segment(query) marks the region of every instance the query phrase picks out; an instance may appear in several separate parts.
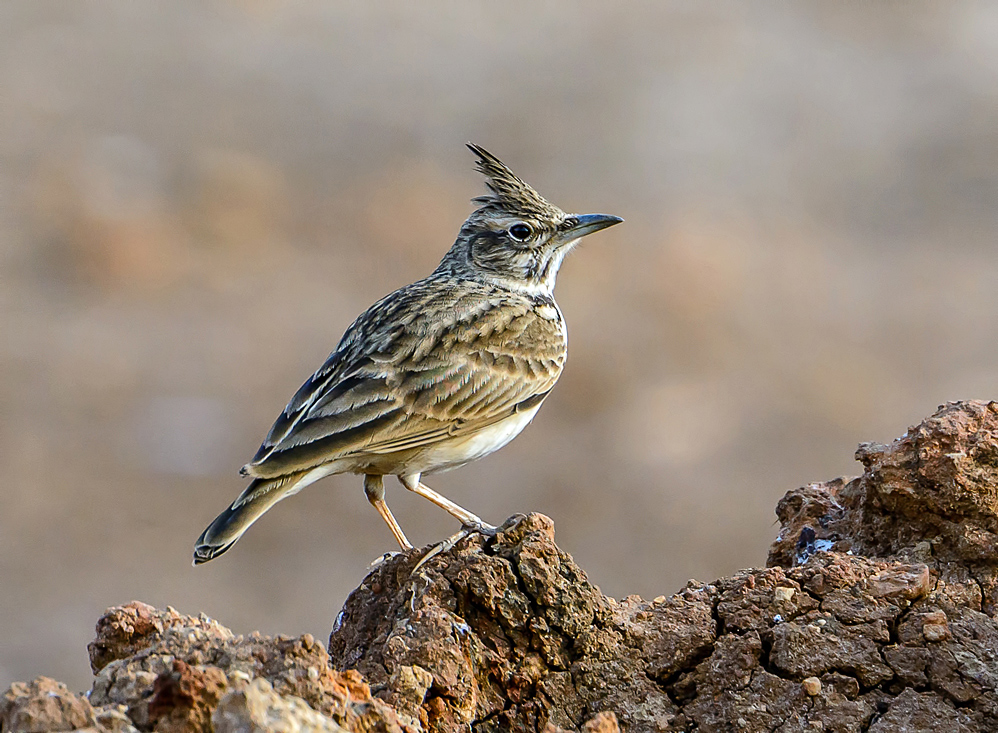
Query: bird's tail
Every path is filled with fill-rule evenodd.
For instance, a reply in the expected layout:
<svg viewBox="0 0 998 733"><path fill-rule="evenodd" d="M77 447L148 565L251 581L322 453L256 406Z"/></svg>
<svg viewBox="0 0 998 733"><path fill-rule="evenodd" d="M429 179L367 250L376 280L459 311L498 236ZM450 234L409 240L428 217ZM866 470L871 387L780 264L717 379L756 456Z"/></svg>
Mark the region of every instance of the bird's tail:
<svg viewBox="0 0 998 733"><path fill-rule="evenodd" d="M205 563L224 553L236 543L252 524L275 504L300 489L307 470L275 478L260 478L253 480L232 505L216 517L197 540L194 552L194 565Z"/></svg>

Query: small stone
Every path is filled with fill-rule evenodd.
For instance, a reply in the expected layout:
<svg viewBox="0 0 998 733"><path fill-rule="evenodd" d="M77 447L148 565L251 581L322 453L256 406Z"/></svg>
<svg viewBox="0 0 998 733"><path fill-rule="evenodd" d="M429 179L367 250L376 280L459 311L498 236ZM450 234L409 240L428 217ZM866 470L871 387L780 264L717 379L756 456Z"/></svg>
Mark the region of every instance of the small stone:
<svg viewBox="0 0 998 733"><path fill-rule="evenodd" d="M259 678L243 690L230 692L223 697L212 715L211 722L215 733L244 733L248 731L312 731L316 733L342 733L343 728L311 708L300 698L292 696L283 697L275 692L266 680Z"/></svg>
<svg viewBox="0 0 998 733"><path fill-rule="evenodd" d="M873 597L889 599L893 598L913 600L926 594L931 586L931 579L927 564L919 564L886 570L869 579L867 586L867 590Z"/></svg>
<svg viewBox="0 0 998 733"><path fill-rule="evenodd" d="M948 624L925 624L923 627L923 635L927 642L939 642L951 638L951 635Z"/></svg>
<svg viewBox="0 0 998 733"><path fill-rule="evenodd" d="M947 624L948 619L944 611L940 610L933 611L922 614L922 619L924 624Z"/></svg>
<svg viewBox="0 0 998 733"><path fill-rule="evenodd" d="M795 589L783 586L774 588L774 602L779 603L791 603L795 593Z"/></svg>
<svg viewBox="0 0 998 733"><path fill-rule="evenodd" d="M811 676L802 681L802 686L807 695L814 697L820 695L822 688L822 682L816 677Z"/></svg>
<svg viewBox="0 0 998 733"><path fill-rule="evenodd" d="M138 731L132 724L131 720L126 713L127 709L125 706L118 706L103 708L96 711L96 717L97 729L103 733L138 733Z"/></svg>
<svg viewBox="0 0 998 733"><path fill-rule="evenodd" d="M944 611L940 610L936 610L922 614L923 627L922 629L923 637L930 642L939 642L951 638L951 633L948 626L948 619Z"/></svg>
<svg viewBox="0 0 998 733"><path fill-rule="evenodd" d="M419 665L404 665L397 668L390 679L390 686L394 693L392 702L394 707L401 712L418 719L420 705L424 703L428 691L433 683L433 674Z"/></svg>
<svg viewBox="0 0 998 733"><path fill-rule="evenodd" d="M620 733L620 728L616 715L612 712L600 712L596 716L582 725L579 733Z"/></svg>

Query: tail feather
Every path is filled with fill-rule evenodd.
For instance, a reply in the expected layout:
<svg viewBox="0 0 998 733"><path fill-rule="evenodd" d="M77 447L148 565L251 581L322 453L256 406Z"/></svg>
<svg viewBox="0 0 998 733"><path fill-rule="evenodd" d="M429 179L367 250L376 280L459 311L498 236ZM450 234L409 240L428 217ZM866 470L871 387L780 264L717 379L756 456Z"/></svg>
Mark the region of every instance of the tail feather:
<svg viewBox="0 0 998 733"><path fill-rule="evenodd" d="M257 479L251 482L241 495L206 528L196 542L194 553L194 565L204 564L224 553L235 544L251 525L275 504L296 491L306 472L300 472L281 477L270 479Z"/></svg>

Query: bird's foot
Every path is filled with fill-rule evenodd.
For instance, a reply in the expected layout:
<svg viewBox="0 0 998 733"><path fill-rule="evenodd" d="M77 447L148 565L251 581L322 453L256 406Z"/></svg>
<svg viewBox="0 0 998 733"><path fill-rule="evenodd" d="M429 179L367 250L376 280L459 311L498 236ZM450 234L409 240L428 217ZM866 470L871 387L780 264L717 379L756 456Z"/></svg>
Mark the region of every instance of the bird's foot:
<svg viewBox="0 0 998 733"><path fill-rule="evenodd" d="M498 533L500 528L478 519L478 520L466 523L462 527L462 531L467 531L468 535L473 534L480 534L486 537L494 537Z"/></svg>
<svg viewBox="0 0 998 733"><path fill-rule="evenodd" d="M498 527L498 531L506 531L514 528L528 516L522 513L518 513L509 517L502 525Z"/></svg>
<svg viewBox="0 0 998 733"><path fill-rule="evenodd" d="M435 557L450 550L464 539L474 534L480 534L486 537L494 537L499 531L498 527L477 519L477 520L465 523L460 530L443 541L433 546L417 563L409 575L414 575L428 562Z"/></svg>
<svg viewBox="0 0 998 733"><path fill-rule="evenodd" d="M438 543L431 547L429 551L418 561L411 571L410 576L416 575L419 570L428 562L435 557L450 550L459 542L472 534L473 530L462 528L461 530L443 541Z"/></svg>

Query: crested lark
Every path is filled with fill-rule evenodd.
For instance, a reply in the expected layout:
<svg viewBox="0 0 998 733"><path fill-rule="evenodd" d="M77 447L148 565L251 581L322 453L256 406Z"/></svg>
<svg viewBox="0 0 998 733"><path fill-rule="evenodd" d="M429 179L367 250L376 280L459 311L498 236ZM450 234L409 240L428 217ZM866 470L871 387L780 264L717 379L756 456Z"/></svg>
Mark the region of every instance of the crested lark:
<svg viewBox="0 0 998 733"><path fill-rule="evenodd" d="M421 476L458 467L498 450L512 440L531 420L559 377L566 358L567 334L563 316L553 297L556 277L564 257L582 237L623 221L604 214L570 215L545 200L492 154L471 144L490 193L473 200L480 207L465 221L455 242L432 274L385 297L356 319L327 360L295 394L242 474L253 479L244 492L206 528L195 545L194 564L204 563L227 551L260 516L278 502L327 475L343 473L363 474L366 494L404 550L412 547L386 503L382 477L395 474L405 487L445 509L471 531L495 531L479 518L421 483Z"/></svg>

